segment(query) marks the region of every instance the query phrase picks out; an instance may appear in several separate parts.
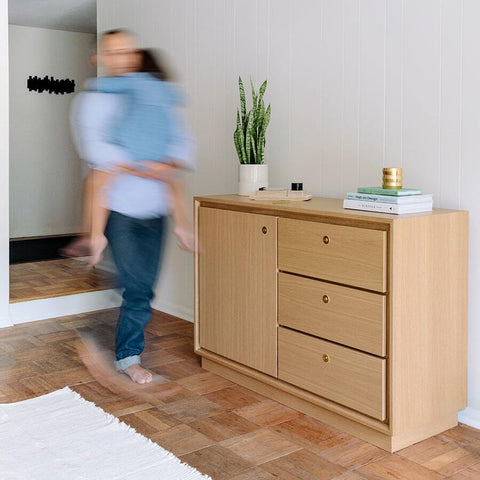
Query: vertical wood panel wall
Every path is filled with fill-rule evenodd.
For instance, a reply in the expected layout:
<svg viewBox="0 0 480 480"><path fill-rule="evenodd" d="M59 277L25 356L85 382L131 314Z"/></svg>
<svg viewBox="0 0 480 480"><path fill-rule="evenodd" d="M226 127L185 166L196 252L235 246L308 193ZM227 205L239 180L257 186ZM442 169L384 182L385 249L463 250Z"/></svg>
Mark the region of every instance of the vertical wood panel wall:
<svg viewBox="0 0 480 480"><path fill-rule="evenodd" d="M188 92L190 100L189 117L199 142L199 163L197 172L190 179L193 194L229 193L236 191L237 165L232 139L237 101L236 80L239 74L246 80L251 76L257 86L265 77L270 81L266 97L272 104L272 119L268 134L267 158L271 186L287 186L292 181L303 181L307 189L317 195L339 197L361 185L380 184L381 166L401 166L404 170L404 184L434 194L436 206L470 210L470 381L469 386L470 404L480 426L480 339L480 303L476 291L480 282L480 36L480 2L475 0L219 0L98 0L99 31L122 25L138 32L142 44L160 46L168 51ZM193 304L191 289L171 290L170 285L181 274L189 278L192 268L190 261L175 251L169 259L160 296L191 312Z"/></svg>

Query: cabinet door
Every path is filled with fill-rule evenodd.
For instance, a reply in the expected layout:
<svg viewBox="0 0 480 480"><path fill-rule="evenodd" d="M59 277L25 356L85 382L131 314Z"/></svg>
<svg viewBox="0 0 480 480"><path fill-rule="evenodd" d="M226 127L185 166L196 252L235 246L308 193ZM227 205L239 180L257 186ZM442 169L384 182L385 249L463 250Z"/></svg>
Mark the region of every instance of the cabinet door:
<svg viewBox="0 0 480 480"><path fill-rule="evenodd" d="M199 342L201 347L215 353L275 377L277 370L276 351L277 347L276 318L276 269L277 221L276 217L200 207L198 224L199 246L198 297L199 305Z"/></svg>

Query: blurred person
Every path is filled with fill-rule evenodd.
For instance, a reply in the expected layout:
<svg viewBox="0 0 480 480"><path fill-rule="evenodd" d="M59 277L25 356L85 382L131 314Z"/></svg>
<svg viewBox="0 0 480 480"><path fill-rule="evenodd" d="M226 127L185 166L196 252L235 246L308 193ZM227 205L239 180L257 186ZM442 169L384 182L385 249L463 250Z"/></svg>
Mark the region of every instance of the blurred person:
<svg viewBox="0 0 480 480"><path fill-rule="evenodd" d="M140 356L144 347L144 329L151 316L150 304L162 254L166 227L166 218L170 212L170 197L180 198L181 188L177 176L182 170L193 167L192 141L178 112L179 96L172 85L148 74L140 75L139 71L143 65L143 58L136 47L134 37L128 32L121 30L109 31L101 37L98 60L113 78L98 79L91 83L98 87L105 82L110 91L112 80L118 80L121 92L114 84L115 94L96 91L83 92L75 103L72 112L72 125L81 157L87 161L93 170L90 186L95 193L92 205L92 233L102 236L102 218L108 217L105 233L105 242L108 238L123 290L123 302L117 324L115 343L116 369L125 373L136 383L144 384L151 381L153 375L141 366ZM133 106L138 99L128 98L132 79L135 88L138 79L152 88L143 98L141 90L135 91L145 103L143 107L150 105L161 117L151 120L152 128L148 124L143 132L139 126L144 124L145 116L138 116ZM183 215L186 203L180 201L176 216ZM99 209L96 200L104 202ZM143 134L156 135L153 139ZM149 68L150 59L144 63Z"/></svg>
<svg viewBox="0 0 480 480"><path fill-rule="evenodd" d="M116 121L109 140L123 147L128 153L132 160L145 162L140 167L116 160L120 164L113 167L112 172L132 173L141 176L144 169L148 169L145 177L150 178L152 174L169 186L169 190L174 224L174 231L179 246L187 250L193 250L193 234L187 223L188 216L183 188L176 174L178 170L175 160L178 139L171 129L172 122L167 109L183 106L184 102L176 86L166 82L167 76L150 50L141 50L130 55L137 56L138 68L135 72L109 77L101 77L88 80L86 85L87 89L106 93L118 93L126 96L123 115ZM102 192L112 173L98 170L94 172L93 189L91 236L91 264L94 265L100 261L102 252L108 243L104 234L108 213L101 205L105 203L102 196ZM170 157L164 156L165 144ZM132 65L136 62L132 58Z"/></svg>
<svg viewBox="0 0 480 480"><path fill-rule="evenodd" d="M124 142L119 134L120 142L111 137L109 141L122 146L135 156L135 146L128 141L136 138L137 145L147 139L146 145L152 137L159 143L158 133L161 129L156 121L160 116L158 110L163 105L152 105L149 98L145 104L152 78L164 81L171 81L170 77L162 62L158 62L151 50L143 49L138 51L139 72L142 79L132 78L137 72L131 74L128 82L118 77L91 80L90 85L93 90L102 91L106 93L118 93L135 94L134 90L142 89L143 104L131 104L123 114L124 118L115 123L122 126L123 132L128 132L130 136ZM101 254L107 244L104 232L109 212L101 206L105 203L102 192L111 173L116 172L129 173L151 179L152 172L145 172L117 159L116 163L107 167L109 172L96 169L85 176L83 188L82 211L82 234L59 252L64 256L88 258L91 266L96 265L101 259ZM193 251L194 236L182 183L172 173L176 173L177 169L165 164L152 166L159 179L169 184L174 230L178 246L187 251ZM165 103L171 102L172 105L185 106L180 94L172 84L170 93L164 86L160 89L153 85L153 93L162 96ZM89 130L96 134L99 130L95 123ZM91 63L96 65L97 55L90 55ZM135 130L141 131L143 138L135 137ZM106 160L113 155L104 155L102 164L106 165ZM119 157L128 158L124 151L123 155L118 152ZM153 144L153 157L155 157L155 144ZM137 99L130 98L134 103ZM103 137L108 136L105 131ZM85 156L92 156L92 152ZM132 109L134 115L130 116ZM143 169L149 164L145 163Z"/></svg>

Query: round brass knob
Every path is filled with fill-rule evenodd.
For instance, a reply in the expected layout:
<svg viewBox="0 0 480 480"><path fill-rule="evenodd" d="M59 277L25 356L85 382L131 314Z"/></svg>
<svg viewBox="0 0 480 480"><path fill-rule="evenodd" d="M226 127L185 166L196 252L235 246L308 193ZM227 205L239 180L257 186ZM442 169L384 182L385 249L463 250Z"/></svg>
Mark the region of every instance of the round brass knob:
<svg viewBox="0 0 480 480"><path fill-rule="evenodd" d="M325 304L329 303L329 299L330 300L328 296L329 295L323 295L323 301Z"/></svg>
<svg viewBox="0 0 480 480"><path fill-rule="evenodd" d="M268 233L266 232L268 231L266 226L263 226L262 229L262 233L264 234Z"/></svg>
<svg viewBox="0 0 480 480"><path fill-rule="evenodd" d="M328 245L330 241L329 237L325 235L323 238L323 243L327 245Z"/></svg>
<svg viewBox="0 0 480 480"><path fill-rule="evenodd" d="M329 356L328 354L324 354L323 353L322 358L325 363L328 363L329 361Z"/></svg>

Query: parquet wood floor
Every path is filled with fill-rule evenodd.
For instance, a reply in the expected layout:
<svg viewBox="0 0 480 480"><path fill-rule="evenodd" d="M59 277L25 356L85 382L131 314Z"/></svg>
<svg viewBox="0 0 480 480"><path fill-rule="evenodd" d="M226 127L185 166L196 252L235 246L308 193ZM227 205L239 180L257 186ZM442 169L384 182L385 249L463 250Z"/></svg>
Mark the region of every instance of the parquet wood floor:
<svg viewBox="0 0 480 480"><path fill-rule="evenodd" d="M90 292L113 288L115 284L115 276L111 273L101 269L88 267L86 262L73 259L56 260L10 265L10 303L62 296L66 295Z"/></svg>
<svg viewBox="0 0 480 480"><path fill-rule="evenodd" d="M93 336L102 347L111 348L117 309L25 324L0 330L0 403L12 402L40 395L68 385L84 397L116 416L139 432L217 480L439 480L444 479L455 480L480 479L480 431L462 425L394 454L390 454L349 435L237 385L202 369L198 358L193 352L193 326L189 323L164 314L156 313L147 329L144 362L156 375L156 383L150 388L150 400L121 396L111 391L93 377L80 360L76 346L77 334Z"/></svg>

